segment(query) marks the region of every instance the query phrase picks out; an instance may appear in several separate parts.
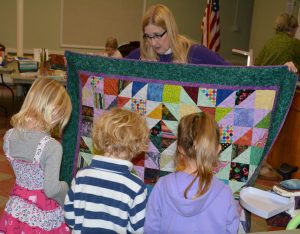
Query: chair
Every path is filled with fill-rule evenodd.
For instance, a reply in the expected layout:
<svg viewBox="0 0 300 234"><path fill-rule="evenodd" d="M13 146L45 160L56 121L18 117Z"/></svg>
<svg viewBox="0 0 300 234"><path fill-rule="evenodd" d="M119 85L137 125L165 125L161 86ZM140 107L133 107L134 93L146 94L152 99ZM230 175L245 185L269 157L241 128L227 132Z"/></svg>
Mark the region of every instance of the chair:
<svg viewBox="0 0 300 234"><path fill-rule="evenodd" d="M64 70L64 71L66 70L66 66L65 59L64 55L56 54L50 54L49 57L50 57L49 61L50 65L50 69L59 70Z"/></svg>
<svg viewBox="0 0 300 234"><path fill-rule="evenodd" d="M238 54L242 55L247 56L247 66L252 66L253 64L253 49L248 50L250 51L245 51L237 49L232 49L232 52Z"/></svg>
<svg viewBox="0 0 300 234"><path fill-rule="evenodd" d="M284 164L281 164L279 168L277 170L279 174L283 177L283 180L286 180L291 179L293 173L297 171L298 169L298 167L297 166L293 166L286 163L282 163Z"/></svg>
<svg viewBox="0 0 300 234"><path fill-rule="evenodd" d="M118 47L118 49L124 58L125 57L129 54L129 53L135 49L140 47L140 42L138 41L132 41L126 44L124 44Z"/></svg>
<svg viewBox="0 0 300 234"><path fill-rule="evenodd" d="M11 92L12 98L12 104L14 104L14 92L11 87L10 87L5 83L3 75L6 74L11 74L13 71L13 69L11 69L0 66L0 73L1 81L0 86L4 86L6 88ZM2 105L0 105L0 108L4 110L5 116L6 117L8 116L8 112L6 107Z"/></svg>

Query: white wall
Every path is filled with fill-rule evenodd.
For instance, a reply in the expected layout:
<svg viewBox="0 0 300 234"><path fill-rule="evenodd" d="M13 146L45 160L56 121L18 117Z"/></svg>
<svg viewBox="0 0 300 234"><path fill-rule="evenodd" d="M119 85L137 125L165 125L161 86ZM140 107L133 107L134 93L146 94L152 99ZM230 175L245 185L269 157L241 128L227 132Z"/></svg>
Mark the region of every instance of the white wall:
<svg viewBox="0 0 300 234"><path fill-rule="evenodd" d="M61 0L24 0L24 52L34 51L33 48L47 48L51 51L61 51L62 54L66 48L62 47L60 43ZM253 0L220 0L221 28L221 47L220 54L228 61L234 63L245 64L247 58L238 56L232 54L231 49L236 48L248 50L251 23ZM194 40L200 42L201 38L201 34L200 27L205 7L207 0L146 0L146 7L158 3L166 4L173 12L179 28L180 33L188 36ZM1 11L0 18L0 41L11 51L16 50L16 0L0 0L0 7ZM234 22L235 9L237 1L239 4L239 12L237 19L239 30L235 31L231 29ZM134 22L132 27L141 31L141 22ZM83 52L100 52L96 50L80 49ZM99 38L99 47L103 46L100 41L108 36L103 34L103 38ZM78 14L78 18L83 17L79 9ZM86 30L95 30L86 25ZM74 2L82 2L82 0L71 0ZM114 8L113 3L109 7ZM101 16L101 10L99 10L99 16ZM126 28L126 30L131 30L131 28ZM136 0L140 2L145 0ZM138 37L133 40L139 40ZM119 41L120 44L125 42ZM119 33L116 30L116 35Z"/></svg>

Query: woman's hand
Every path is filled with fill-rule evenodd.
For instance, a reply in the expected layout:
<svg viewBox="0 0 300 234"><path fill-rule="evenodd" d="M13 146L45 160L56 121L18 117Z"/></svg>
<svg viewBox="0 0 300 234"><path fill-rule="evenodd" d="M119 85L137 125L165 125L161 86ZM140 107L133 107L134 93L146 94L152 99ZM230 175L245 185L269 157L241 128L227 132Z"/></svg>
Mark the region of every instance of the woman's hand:
<svg viewBox="0 0 300 234"><path fill-rule="evenodd" d="M288 70L294 73L297 73L298 71L297 67L296 67L292 61L288 61L290 62L286 62L284 65L288 67Z"/></svg>

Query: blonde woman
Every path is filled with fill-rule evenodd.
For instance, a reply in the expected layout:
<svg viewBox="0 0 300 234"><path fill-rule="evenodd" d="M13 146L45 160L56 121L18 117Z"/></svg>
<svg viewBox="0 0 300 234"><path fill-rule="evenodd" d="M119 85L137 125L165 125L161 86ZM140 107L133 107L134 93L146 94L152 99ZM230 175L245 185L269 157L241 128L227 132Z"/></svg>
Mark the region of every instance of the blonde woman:
<svg viewBox="0 0 300 234"><path fill-rule="evenodd" d="M236 204L233 197L231 189L223 182L213 176L213 168L217 166L218 159L218 155L221 149L219 142L220 135L218 126L214 119L204 112L198 113L190 114L181 118L178 128L178 138L176 152L175 156L176 172L160 178L154 187L151 193L147 204L145 226L145 234L160 233L206 233L213 234L226 233L237 234L239 222L239 217Z"/></svg>
<svg viewBox="0 0 300 234"><path fill-rule="evenodd" d="M71 101L64 87L57 81L45 78L40 78L34 82L29 91L19 112L12 117L11 121L12 129L8 130L4 137L4 152L14 171L16 178L16 182L11 192L2 217L0 220L0 233L69 233L69 229L64 222L64 218L62 206L68 189L67 183L63 181L59 181L60 166L62 158L62 148L61 144L50 136L50 132L53 128L58 127L62 130L68 122L71 112Z"/></svg>
<svg viewBox="0 0 300 234"><path fill-rule="evenodd" d="M209 64L220 65L229 65L226 61L217 54L203 46L195 43L186 37L179 34L175 19L170 9L163 5L159 4L150 7L144 14L142 22L142 27L143 37L140 44L141 44L140 48L131 52L126 58L133 59L138 59L150 61L168 62L175 63Z"/></svg>
<svg viewBox="0 0 300 234"><path fill-rule="evenodd" d="M92 137L93 139L94 149L98 152L102 152L101 155L94 155L90 166L83 169L78 172L67 195L65 202L65 216L67 224L73 229L73 233L143 233L147 190L143 181L131 172L133 165L130 161L138 154L147 150L149 130L143 117L136 113L118 108L107 111L95 120Z"/></svg>

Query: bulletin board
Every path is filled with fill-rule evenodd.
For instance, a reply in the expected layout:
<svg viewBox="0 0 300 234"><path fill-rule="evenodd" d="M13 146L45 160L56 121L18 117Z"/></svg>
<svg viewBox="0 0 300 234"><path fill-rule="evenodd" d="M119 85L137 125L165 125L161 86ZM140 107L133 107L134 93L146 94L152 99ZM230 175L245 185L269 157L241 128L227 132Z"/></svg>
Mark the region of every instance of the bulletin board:
<svg viewBox="0 0 300 234"><path fill-rule="evenodd" d="M119 44L126 43L130 41L135 41L140 39L141 29L141 20L146 4L146 0L109 0L111 1L103 0L61 0L61 11L60 46L68 48L80 48L103 49L107 38L112 36L118 39Z"/></svg>

